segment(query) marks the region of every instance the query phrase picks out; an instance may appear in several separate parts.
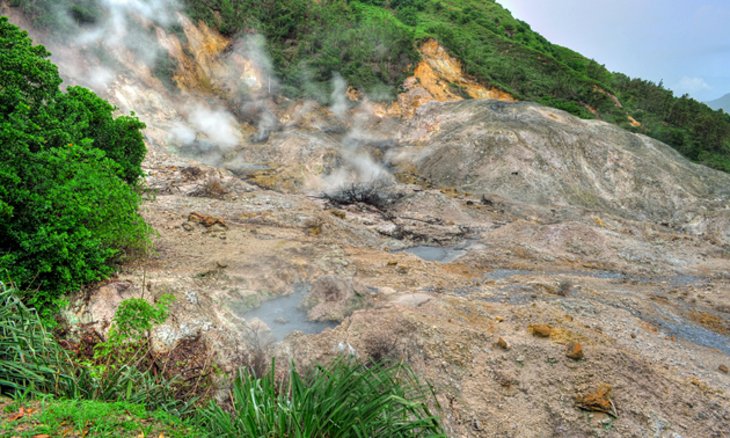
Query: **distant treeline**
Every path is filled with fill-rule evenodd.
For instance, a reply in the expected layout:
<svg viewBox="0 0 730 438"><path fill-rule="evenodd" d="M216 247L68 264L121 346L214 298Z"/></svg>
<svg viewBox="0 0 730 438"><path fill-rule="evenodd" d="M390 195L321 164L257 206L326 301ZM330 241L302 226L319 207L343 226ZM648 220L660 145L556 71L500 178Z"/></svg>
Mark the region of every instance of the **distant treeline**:
<svg viewBox="0 0 730 438"><path fill-rule="evenodd" d="M183 0L188 13L194 20L202 20L228 36L251 32L263 33L267 38L268 48L287 95L326 98L332 72L338 72L352 85L379 99L393 98L418 61L417 44L428 38L435 38L463 63L466 71L481 82L501 88L519 99L533 101L565 110L583 118L598 118L664 141L691 159L715 168L730 172L730 116L721 111L716 111L687 96L676 97L662 85L608 71L604 66L571 50L551 43L492 0L288 0ZM93 20L95 0L68 0L76 20L86 22ZM37 18L44 23L41 3L58 3L48 0L14 0L28 11L41 11ZM629 115L642 125L633 127Z"/></svg>

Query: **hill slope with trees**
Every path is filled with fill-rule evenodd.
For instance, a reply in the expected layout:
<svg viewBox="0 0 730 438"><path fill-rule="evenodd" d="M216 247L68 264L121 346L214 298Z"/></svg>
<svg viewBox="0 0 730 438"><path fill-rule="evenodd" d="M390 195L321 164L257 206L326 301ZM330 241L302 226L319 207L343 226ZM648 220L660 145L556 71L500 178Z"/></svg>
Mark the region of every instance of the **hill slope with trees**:
<svg viewBox="0 0 730 438"><path fill-rule="evenodd" d="M598 118L666 142L689 158L715 168L730 171L730 116L686 96L677 96L660 84L608 71L604 66L569 49L551 43L493 0L325 0L318 2L303 0L183 0L189 15L195 20L203 20L227 36L256 32L266 35L269 50L286 94L293 96L325 97L333 72L338 72L352 85L379 99L392 98L418 61L417 46L424 40L434 38L461 60L467 73L486 85L498 87L519 99L532 101L565 110L584 118ZM31 19L44 26L63 27L63 21L48 18L49 0L14 0ZM67 0L71 18L79 22L93 21L98 9L95 0Z"/></svg>
<svg viewBox="0 0 730 438"><path fill-rule="evenodd" d="M533 101L568 111L583 118L598 118L666 142L691 159L730 172L730 116L712 109L688 96L677 97L663 85L609 71L602 65L567 48L552 44L493 0L379 0L310 2L302 0L274 1L232 0L186 1L191 17L203 20L229 36L254 29L265 34L276 66L292 93L306 93L308 84L328 82L333 71L338 71L352 85L378 95L385 91L395 93L405 77L416 64L418 54L413 48L428 38L435 38L463 63L465 71L484 84L501 88L519 99Z"/></svg>

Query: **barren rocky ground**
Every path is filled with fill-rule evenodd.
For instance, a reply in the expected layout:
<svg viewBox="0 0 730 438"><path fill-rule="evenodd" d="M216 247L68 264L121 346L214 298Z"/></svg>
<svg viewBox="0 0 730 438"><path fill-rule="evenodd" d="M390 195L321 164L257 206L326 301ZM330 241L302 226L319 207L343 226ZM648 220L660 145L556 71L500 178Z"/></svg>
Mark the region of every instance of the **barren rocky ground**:
<svg viewBox="0 0 730 438"><path fill-rule="evenodd" d="M285 362L293 357L303 367L342 352L364 358L405 360L432 384L451 436L724 436L730 423L730 376L724 371L730 363L730 289L727 216L727 176L687 163L663 145L605 126L577 120L561 112L523 104L497 109L488 100L460 104L433 104L400 128L399 139L387 150L397 182L385 189L391 202L377 207L363 203L334 205L297 177L302 166L316 167L339 149L339 138L308 127L291 127L272 134L266 155L278 153L275 170L261 170L239 175L159 150L148 162L148 183L155 195L145 204L144 215L158 233L154 255L127 266L117 279L90 296L91 320L104 321L121 298L145 293L150 298L170 291L178 297L173 319L156 331L157 348L164 352L182 339L200 336L213 359L230 369L253 360L261 347ZM578 173L536 165L534 159L514 160L519 144L545 154L557 154L548 145L559 141L567 155L556 159L564 168L579 160L597 170ZM591 194L596 203L584 206L563 194L572 190L596 191L595 176L612 180L607 190L631 186L609 198ZM444 120L466 118L461 113L496 120L482 131L449 135ZM503 143L504 153L463 158L448 149L458 148L479 154L477 149L464 147L463 141L488 145ZM578 150L540 130L564 137L562 123L585 126ZM631 166L656 170L622 180L611 170ZM257 318L247 312L266 301L273 309ZM588 404L580 398L592 394L600 401ZM629 144L612 141L609 134L629 139ZM658 184L642 189L644 179L656 179ZM646 195L642 209L640 196L629 197L641 189ZM290 335L280 342L269 331ZM463 129L477 131L480 125L472 122ZM601 405L600 389L610 387ZM529 184L549 187L552 191L540 191ZM292 301L275 301L296 292ZM306 318L330 323L306 324ZM510 120L500 127L500 113Z"/></svg>

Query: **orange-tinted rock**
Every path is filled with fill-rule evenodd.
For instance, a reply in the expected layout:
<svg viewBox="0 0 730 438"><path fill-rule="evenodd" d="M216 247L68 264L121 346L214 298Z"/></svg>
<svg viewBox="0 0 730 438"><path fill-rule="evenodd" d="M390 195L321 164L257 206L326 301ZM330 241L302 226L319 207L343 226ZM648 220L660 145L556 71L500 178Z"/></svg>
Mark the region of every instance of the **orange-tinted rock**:
<svg viewBox="0 0 730 438"><path fill-rule="evenodd" d="M460 61L449 54L446 49L435 40L429 39L423 43L419 49L422 59L414 70L414 74L403 83L404 87L407 91L398 96L398 109L403 116L412 117L418 107L433 101L445 102L462 100L467 97L473 99L491 99L511 102L515 101L514 97L504 91L494 87L488 87L478 82L466 74Z"/></svg>
<svg viewBox="0 0 730 438"><path fill-rule="evenodd" d="M538 337L542 337L546 338L551 336L552 331L552 327L546 324L535 324L529 326L529 329L534 336Z"/></svg>
<svg viewBox="0 0 730 438"><path fill-rule="evenodd" d="M501 337L497 340L496 345L496 346L504 350L508 350L510 349L510 345Z"/></svg>
<svg viewBox="0 0 730 438"><path fill-rule="evenodd" d="M571 359L576 360L584 359L584 355L581 344L576 342L574 342L567 345L566 356Z"/></svg>
<svg viewBox="0 0 730 438"><path fill-rule="evenodd" d="M727 365L721 364L718 368L719 371L725 374L728 374L730 371Z"/></svg>
<svg viewBox="0 0 730 438"><path fill-rule="evenodd" d="M612 389L611 385L602 382L595 391L578 397L576 399L576 405L581 409L597 412L602 412L613 416L617 416L614 405L610 397Z"/></svg>
<svg viewBox="0 0 730 438"><path fill-rule="evenodd" d="M227 229L227 226L223 220L223 219L212 216L202 213L197 212L193 212L189 214L188 219L189 222L197 223L209 228L215 225L219 225Z"/></svg>

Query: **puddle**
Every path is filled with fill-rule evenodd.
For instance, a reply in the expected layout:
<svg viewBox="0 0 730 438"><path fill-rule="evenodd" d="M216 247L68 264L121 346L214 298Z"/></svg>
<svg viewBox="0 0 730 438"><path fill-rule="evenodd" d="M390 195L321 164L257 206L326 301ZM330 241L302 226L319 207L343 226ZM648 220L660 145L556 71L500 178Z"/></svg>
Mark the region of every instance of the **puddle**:
<svg viewBox="0 0 730 438"><path fill-rule="evenodd" d="M539 274L539 272L530 270L508 269L496 269L486 274L484 278L491 280L500 280L509 278L514 276L523 275L530 275Z"/></svg>
<svg viewBox="0 0 730 438"><path fill-rule="evenodd" d="M306 312L300 306L309 291L308 285L298 285L290 295L274 298L264 302L257 308L245 312L241 315L248 321L258 319L262 321L270 328L272 337L278 342L282 340L290 334L296 331L302 332L306 334L314 334L319 333L328 328L335 327L337 324L333 322L316 322L308 320Z"/></svg>
<svg viewBox="0 0 730 438"><path fill-rule="evenodd" d="M471 247L471 242L466 242L455 246L446 247L423 245L415 246L394 251L396 253L407 253L412 254L426 261L430 261L444 263L450 263L465 255Z"/></svg>
<svg viewBox="0 0 730 438"><path fill-rule="evenodd" d="M424 260L444 263L448 263L454 261L465 254L467 250L444 247L426 246L414 246L397 252L404 252L412 254Z"/></svg>

